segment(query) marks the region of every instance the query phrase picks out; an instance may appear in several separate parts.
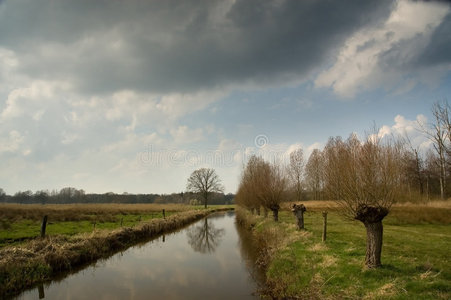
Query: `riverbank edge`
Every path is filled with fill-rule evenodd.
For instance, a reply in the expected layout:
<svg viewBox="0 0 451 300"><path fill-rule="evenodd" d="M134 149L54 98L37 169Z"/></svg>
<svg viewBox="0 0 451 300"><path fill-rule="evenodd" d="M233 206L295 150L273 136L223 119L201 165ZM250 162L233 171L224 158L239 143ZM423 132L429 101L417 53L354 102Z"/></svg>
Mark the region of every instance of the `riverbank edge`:
<svg viewBox="0 0 451 300"><path fill-rule="evenodd" d="M159 235L176 230L216 212L233 210L233 208L218 208L212 209L191 211L178 213L164 219L153 219L142 223L134 227L126 227L109 231L97 231L87 234L82 234L71 237L60 235L37 238L17 247L7 247L0 250L0 298L13 297L26 289L50 280L65 272L69 272L78 267L95 262L99 259L108 257L117 252L125 249L144 240L148 240Z"/></svg>
<svg viewBox="0 0 451 300"><path fill-rule="evenodd" d="M257 216L242 208L238 207L235 210L236 220L237 224L243 228L248 230L254 240L254 245L256 245L258 254L255 263L265 273L264 286L259 288L257 292L262 299L292 299L286 296L285 292L277 283L277 278L268 277L267 271L278 253L284 249L295 240L299 239L303 233L296 230L294 223L290 224L274 223L271 217Z"/></svg>

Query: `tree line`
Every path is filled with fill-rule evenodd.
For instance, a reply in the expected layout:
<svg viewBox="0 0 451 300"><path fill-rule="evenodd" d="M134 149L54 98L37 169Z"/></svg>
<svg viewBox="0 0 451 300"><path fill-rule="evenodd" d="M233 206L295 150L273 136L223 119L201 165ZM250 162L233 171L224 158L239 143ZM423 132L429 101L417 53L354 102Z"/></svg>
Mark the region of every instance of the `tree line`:
<svg viewBox="0 0 451 300"><path fill-rule="evenodd" d="M402 152L399 158L402 175L404 193L399 196L398 202L407 201L414 202L418 200L428 200L434 198L446 199L451 192L451 132L450 107L447 101L435 103L432 108L433 120L429 123L417 122L415 130L429 139L431 146L426 150L422 149L417 145L413 145L412 137L405 133L392 138L396 139L402 146ZM330 200L330 196L327 192L328 153L327 152L337 140L341 140L341 137L331 137L323 150L317 149L313 150L306 162L302 172L302 196L303 200Z"/></svg>
<svg viewBox="0 0 451 300"><path fill-rule="evenodd" d="M91 193L87 193L82 189L77 189L73 187L66 187L60 190L40 190L33 193L32 191L19 191L12 195L8 195L0 187L0 203L38 204L63 204L86 203L175 203L197 205L202 204L202 196L196 193L186 192L167 194L130 194L128 193L118 194L111 192L101 194ZM228 193L228 194L212 192L209 196L209 204L232 204L234 200L234 194Z"/></svg>

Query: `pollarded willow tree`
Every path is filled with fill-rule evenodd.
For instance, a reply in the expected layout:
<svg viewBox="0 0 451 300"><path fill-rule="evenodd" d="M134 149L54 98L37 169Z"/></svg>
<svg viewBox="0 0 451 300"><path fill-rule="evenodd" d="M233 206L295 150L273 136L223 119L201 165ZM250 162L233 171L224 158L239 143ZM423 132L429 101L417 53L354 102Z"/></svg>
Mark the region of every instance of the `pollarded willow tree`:
<svg viewBox="0 0 451 300"><path fill-rule="evenodd" d="M286 197L288 186L288 180L283 168L277 163L270 164L260 157L253 155L249 159L247 164L242 174L240 183L236 198L237 204L245 207L251 210L257 210L257 214L261 205L266 209L271 210L275 221L278 221L278 213L280 208L280 204Z"/></svg>
<svg viewBox="0 0 451 300"><path fill-rule="evenodd" d="M273 164L266 163L264 167L263 172L265 180L262 182L261 186L264 193L262 198L263 202L262 203L264 207L272 211L273 215L274 221L278 222L278 214L280 209L280 205L283 200L286 199L289 185L289 181L286 174L285 175L284 169L281 165L274 162Z"/></svg>
<svg viewBox="0 0 451 300"><path fill-rule="evenodd" d="M197 193L201 195L204 201L204 207L207 208L208 201L212 193L218 193L223 192L224 189L219 178L214 169L208 168L203 168L196 170L192 173L188 179L187 187L187 191Z"/></svg>
<svg viewBox="0 0 451 300"><path fill-rule="evenodd" d="M382 221L387 215L392 205L396 200L402 190L402 150L399 144L390 140L383 141L375 135L370 135L362 144L355 135L351 135L349 139L344 141L340 138L331 138L324 149L325 163L325 186L329 196L340 204L347 216L360 221L365 225L367 234L367 241L365 263L369 269L381 266L381 258L383 231Z"/></svg>

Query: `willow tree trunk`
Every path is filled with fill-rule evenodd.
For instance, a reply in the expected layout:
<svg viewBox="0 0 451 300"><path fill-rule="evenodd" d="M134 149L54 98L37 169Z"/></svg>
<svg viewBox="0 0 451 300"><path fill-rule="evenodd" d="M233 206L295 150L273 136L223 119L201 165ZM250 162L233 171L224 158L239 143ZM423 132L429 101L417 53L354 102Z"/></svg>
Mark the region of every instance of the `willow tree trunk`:
<svg viewBox="0 0 451 300"><path fill-rule="evenodd" d="M367 243L366 250L365 265L369 268L378 268L381 264L381 252L382 248L383 228L382 221L389 211L388 208L364 205L358 207L355 219L359 220L365 225L367 233Z"/></svg>
<svg viewBox="0 0 451 300"><path fill-rule="evenodd" d="M382 221L371 223L366 222L364 224L366 228L367 236L366 250L365 265L369 268L376 268L381 266L381 256L383 237L383 228Z"/></svg>
<svg viewBox="0 0 451 300"><path fill-rule="evenodd" d="M273 214L273 217L275 222L278 222L278 211L279 213L278 209L274 209L272 210Z"/></svg>
<svg viewBox="0 0 451 300"><path fill-rule="evenodd" d="M304 213L306 210L305 206L303 204L297 205L298 204L293 204L292 208L291 212L292 211L297 219L298 230L299 229L304 229Z"/></svg>

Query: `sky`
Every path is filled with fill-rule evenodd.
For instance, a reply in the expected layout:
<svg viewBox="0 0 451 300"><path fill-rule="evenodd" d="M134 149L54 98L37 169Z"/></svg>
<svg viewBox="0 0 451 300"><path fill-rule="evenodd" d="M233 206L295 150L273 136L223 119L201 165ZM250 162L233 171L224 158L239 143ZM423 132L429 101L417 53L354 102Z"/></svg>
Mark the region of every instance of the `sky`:
<svg viewBox="0 0 451 300"><path fill-rule="evenodd" d="M303 148L306 160L313 149L323 147L330 136L348 137L353 131L362 137L376 124L380 134L409 134L414 146L426 151L430 144L415 128L418 122L428 123L432 120L431 107L434 102L448 100L451 94L451 5L447 2L422 1L222 0L195 1L93 0L0 0L0 187L8 194L26 190L49 190L73 187L92 193L168 193L184 191L190 173L202 167L215 168L227 192L236 192L241 170L249 155L258 154L273 160L286 158L292 150Z"/></svg>

